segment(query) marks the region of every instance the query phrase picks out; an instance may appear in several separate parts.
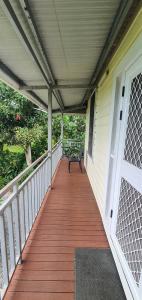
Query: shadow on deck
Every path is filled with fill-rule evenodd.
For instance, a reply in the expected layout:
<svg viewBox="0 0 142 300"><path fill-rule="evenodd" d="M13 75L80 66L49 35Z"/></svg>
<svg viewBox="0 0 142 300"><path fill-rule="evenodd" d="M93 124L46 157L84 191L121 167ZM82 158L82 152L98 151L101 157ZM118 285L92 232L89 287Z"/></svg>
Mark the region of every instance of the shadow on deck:
<svg viewBox="0 0 142 300"><path fill-rule="evenodd" d="M15 272L4 299L7 300L62 300L74 300L74 260L75 248L82 247L105 248L109 247L102 223L99 211L92 192L86 173L81 174L78 165L72 165L72 174L68 173L67 161L62 160L54 180L53 189L47 194L27 242L22 257L23 261L22 265L18 265Z"/></svg>

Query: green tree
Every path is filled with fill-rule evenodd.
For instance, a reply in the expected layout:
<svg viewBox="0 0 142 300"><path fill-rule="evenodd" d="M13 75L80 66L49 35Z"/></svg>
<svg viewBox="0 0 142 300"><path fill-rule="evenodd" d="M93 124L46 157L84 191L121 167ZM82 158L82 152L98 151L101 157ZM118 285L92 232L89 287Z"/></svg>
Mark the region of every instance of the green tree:
<svg viewBox="0 0 142 300"><path fill-rule="evenodd" d="M0 187L1 187L18 174L22 169L26 167L25 163L27 162L28 165L34 160L40 156L46 150L48 146L47 142L48 138L47 134L48 130L47 126L48 122L48 114L44 112L38 110L36 106L31 102L11 88L1 82L0 85ZM83 116L75 115L64 115L64 139L73 139L77 141L84 141L85 123L85 119ZM57 115L53 115L52 126L53 124L53 139L52 143L55 144L59 140L61 132L61 114ZM11 153L8 147L3 147L6 146L13 145L17 145L17 144L21 145L24 149L26 160L24 160L24 153ZM2 150L6 148L8 150Z"/></svg>
<svg viewBox="0 0 142 300"><path fill-rule="evenodd" d="M63 119L64 125L64 139L72 139L78 141L84 141L85 133L85 117L82 115L64 115ZM60 137L61 131L61 115L56 115L58 116L53 116L53 139L54 139L56 143Z"/></svg>
<svg viewBox="0 0 142 300"><path fill-rule="evenodd" d="M28 166L32 163L32 157L31 148L32 144L36 143L37 140L40 141L43 133L43 127L38 125L39 124L35 124L32 128L24 127L17 127L15 131L16 132L15 137L16 143L22 146L25 152L26 161Z"/></svg>
<svg viewBox="0 0 142 300"><path fill-rule="evenodd" d="M26 161L28 165L32 162L31 145L38 144L43 137L45 137L45 130L47 133L47 114L37 110L35 105L24 97L3 83L0 83L0 151L2 152L4 144L20 144L24 149L25 153Z"/></svg>

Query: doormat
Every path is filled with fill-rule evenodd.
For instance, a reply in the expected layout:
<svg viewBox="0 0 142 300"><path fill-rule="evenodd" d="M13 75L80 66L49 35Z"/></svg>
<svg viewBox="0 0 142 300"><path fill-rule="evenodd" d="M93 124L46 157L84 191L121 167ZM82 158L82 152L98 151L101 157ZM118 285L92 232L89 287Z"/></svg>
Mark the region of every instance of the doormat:
<svg viewBox="0 0 142 300"><path fill-rule="evenodd" d="M93 249L80 248L76 249L75 258L76 280L76 300L127 300L123 290L115 264L115 263L110 250L108 249Z"/></svg>

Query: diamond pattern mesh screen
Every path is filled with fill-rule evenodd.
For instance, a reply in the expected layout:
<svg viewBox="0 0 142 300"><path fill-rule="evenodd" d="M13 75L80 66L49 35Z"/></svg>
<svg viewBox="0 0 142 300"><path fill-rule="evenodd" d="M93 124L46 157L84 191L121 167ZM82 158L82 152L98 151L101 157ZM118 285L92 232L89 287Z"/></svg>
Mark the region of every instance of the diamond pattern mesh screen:
<svg viewBox="0 0 142 300"><path fill-rule="evenodd" d="M129 115L128 119L126 137L124 154L124 158L125 160L139 168L142 168L142 74L141 72L138 76L133 79L131 86L130 104L129 107Z"/></svg>
<svg viewBox="0 0 142 300"><path fill-rule="evenodd" d="M140 276L142 271L142 195L135 189L124 179L122 177L121 184L120 195L118 213L116 231L116 235L126 260L132 273L134 278L137 285L139 285Z"/></svg>

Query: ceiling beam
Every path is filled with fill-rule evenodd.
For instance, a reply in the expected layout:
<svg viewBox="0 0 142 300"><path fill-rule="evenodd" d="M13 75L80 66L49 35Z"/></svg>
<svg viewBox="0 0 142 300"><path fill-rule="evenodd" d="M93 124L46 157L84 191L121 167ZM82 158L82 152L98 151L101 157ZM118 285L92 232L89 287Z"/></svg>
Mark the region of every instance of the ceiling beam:
<svg viewBox="0 0 142 300"><path fill-rule="evenodd" d="M85 114L86 112L86 106L84 105L85 106L77 105L73 105L71 106L65 106L64 109L63 113L78 113L81 114L79 113L83 114L81 113ZM54 108L53 113L58 113L61 111L59 109L55 109Z"/></svg>
<svg viewBox="0 0 142 300"><path fill-rule="evenodd" d="M50 83L48 77L43 68L32 46L29 41L28 37L26 36L25 32L22 27L11 4L9 1L10 0L2 0L1 3L1 5L4 11L9 19L9 20L13 26L17 34L22 41L24 45L32 57L38 68L43 77L44 81L46 82L47 88L50 88ZM56 95L56 98L61 108L62 110L63 106L60 102Z"/></svg>
<svg viewBox="0 0 142 300"><path fill-rule="evenodd" d="M0 70L10 79L17 85L16 91L21 90L19 87L22 86L26 86L24 82L17 76L1 61L0 62ZM66 113L78 113L85 114L86 112L86 106L78 105L73 105L71 106L65 106L63 112ZM34 100L35 100L34 104L38 105L37 103L41 104L41 105L46 111L47 113L48 107L42 100L42 99L35 94L35 92L27 90L25 90L25 96L32 98ZM59 109L53 109L53 113L58 113L62 111Z"/></svg>
<svg viewBox="0 0 142 300"><path fill-rule="evenodd" d="M0 62L0 71L2 71L8 78L14 82L17 86L16 90L18 90L20 86L25 84L24 81L23 81L16 75L1 61ZM26 92L25 90L26 94L25 94L28 98L28 96L34 100L35 100L35 103L38 107L38 105L37 103L41 104L43 108L44 107L47 111L48 107L49 106L45 104L43 100L32 91L28 91Z"/></svg>
<svg viewBox="0 0 142 300"><path fill-rule="evenodd" d="M62 84L56 84L58 85L54 85L50 88L53 90L66 89L89 89L89 90L91 89L92 91L92 86L88 86L88 84L64 84L60 85ZM47 89L47 86L45 85L34 85L30 86L24 85L26 86L20 86L20 89L23 90L42 90Z"/></svg>
<svg viewBox="0 0 142 300"><path fill-rule="evenodd" d="M141 5L142 1L140 0L121 0L120 6L119 7L117 11L109 33L102 51L97 64L91 77L89 85L94 87L94 90L97 85L101 77L106 69L108 64L112 57L112 56L118 47L121 41L128 29L138 10ZM86 102L87 102L90 97L92 91L88 90L87 89L84 96L82 102L82 106Z"/></svg>
<svg viewBox="0 0 142 300"><path fill-rule="evenodd" d="M48 74L50 78L52 86L53 85L54 85L56 81L53 72L52 68L44 46L40 35L39 32L38 27L37 27L35 19L31 9L30 4L28 0L24 0L25 5L24 10L28 12L28 18L34 32L38 41L41 51L45 59L47 68L48 70ZM58 98L59 103L62 109L63 107L64 109L64 105L62 97L60 93L60 91L56 91L54 95L57 100Z"/></svg>

